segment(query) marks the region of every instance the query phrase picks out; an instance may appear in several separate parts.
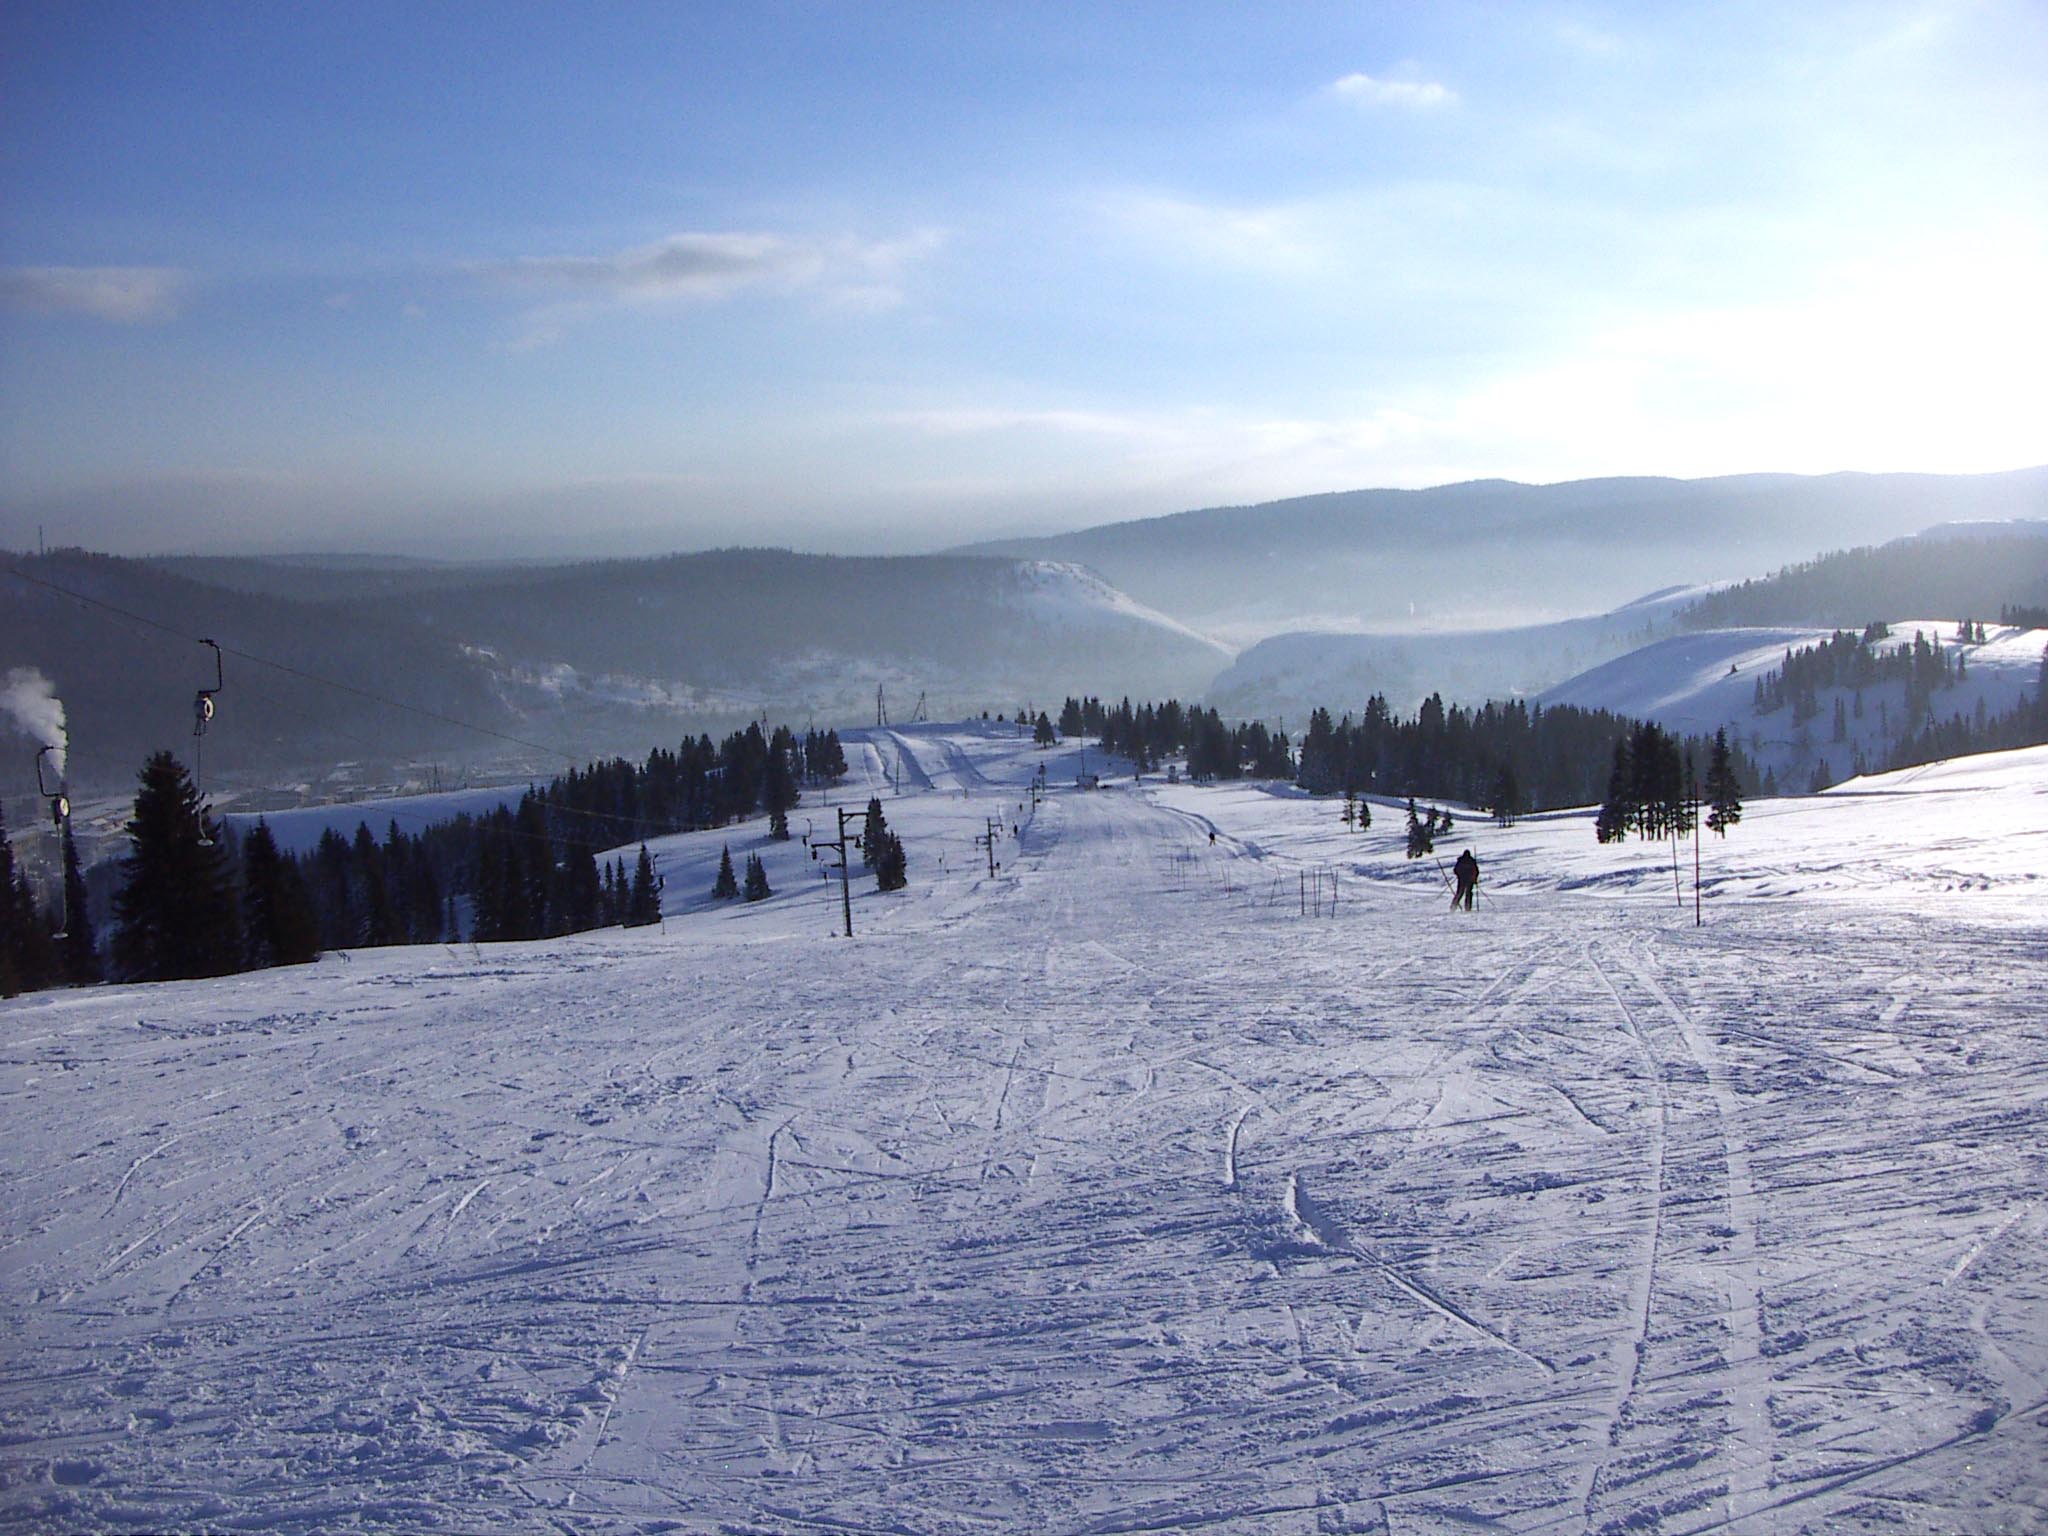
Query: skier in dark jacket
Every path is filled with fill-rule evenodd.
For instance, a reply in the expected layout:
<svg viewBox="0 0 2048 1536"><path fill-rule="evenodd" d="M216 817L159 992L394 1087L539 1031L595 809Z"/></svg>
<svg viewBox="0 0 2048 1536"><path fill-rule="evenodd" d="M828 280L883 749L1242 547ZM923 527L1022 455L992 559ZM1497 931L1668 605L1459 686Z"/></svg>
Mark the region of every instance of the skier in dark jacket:
<svg viewBox="0 0 2048 1536"><path fill-rule="evenodd" d="M1473 910L1476 887L1479 881L1479 863L1469 848L1463 851L1452 867L1456 883L1452 904L1454 910L1461 906L1467 911Z"/></svg>

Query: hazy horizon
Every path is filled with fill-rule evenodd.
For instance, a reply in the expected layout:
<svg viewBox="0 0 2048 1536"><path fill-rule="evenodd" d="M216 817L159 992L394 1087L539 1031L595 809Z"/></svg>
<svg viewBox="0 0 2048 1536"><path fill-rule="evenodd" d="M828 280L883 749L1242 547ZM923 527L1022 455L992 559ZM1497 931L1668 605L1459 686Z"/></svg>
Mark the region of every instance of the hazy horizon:
<svg viewBox="0 0 2048 1536"><path fill-rule="evenodd" d="M1309 5L1278 16L1231 7L705 10L634 4L592 8L24 5L0 13L0 537L32 547L38 522L80 545L124 551L384 550L425 555L621 555L745 542L893 553L1332 490L1645 474L1987 472L2048 461L2033 362L2048 346L2048 33L2035 6L1908 3L1692 8Z"/></svg>

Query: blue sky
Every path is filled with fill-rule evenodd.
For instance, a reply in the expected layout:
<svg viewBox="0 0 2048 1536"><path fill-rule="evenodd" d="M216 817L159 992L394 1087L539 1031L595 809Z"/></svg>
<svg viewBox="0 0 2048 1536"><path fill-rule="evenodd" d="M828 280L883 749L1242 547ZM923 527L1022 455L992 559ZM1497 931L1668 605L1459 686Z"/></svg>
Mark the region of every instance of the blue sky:
<svg viewBox="0 0 2048 1536"><path fill-rule="evenodd" d="M740 541L886 550L1352 486L1647 473L2011 468L2048 459L2048 8L2037 3L1602 7L1346 5L43 5L0 7L0 543L58 539L117 549L325 548L519 554L666 550Z"/></svg>

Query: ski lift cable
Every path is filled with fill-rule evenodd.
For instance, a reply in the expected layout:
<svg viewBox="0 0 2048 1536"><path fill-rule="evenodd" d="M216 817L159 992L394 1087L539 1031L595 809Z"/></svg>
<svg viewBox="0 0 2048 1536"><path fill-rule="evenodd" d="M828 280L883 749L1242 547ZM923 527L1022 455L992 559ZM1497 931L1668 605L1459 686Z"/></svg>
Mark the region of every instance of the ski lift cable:
<svg viewBox="0 0 2048 1536"><path fill-rule="evenodd" d="M215 647L225 654L305 681L335 689L389 707L520 746L575 763L574 754L421 706L400 701L354 684L326 677L230 646L222 645ZM197 639L170 625L28 573L15 566L7 566L8 572L24 581L91 607L138 622L158 631L187 640ZM196 641L202 644L215 644L206 640Z"/></svg>
<svg viewBox="0 0 2048 1536"><path fill-rule="evenodd" d="M393 699L362 687L315 674L226 645L200 639L218 651L297 678L347 692L370 701L555 756L563 757L573 768L579 766L574 754L425 708ZM9 566L6 570L25 581L114 616L178 638L191 639L176 627ZM672 830L656 820L550 804L549 812L607 821L645 829L663 828L657 835L669 835ZM322 718L284 702L276 694L247 683L237 685L273 707L318 724ZM326 728L342 738L376 751L381 744L330 725ZM82 754L96 761L113 762L104 754L88 751Z"/></svg>

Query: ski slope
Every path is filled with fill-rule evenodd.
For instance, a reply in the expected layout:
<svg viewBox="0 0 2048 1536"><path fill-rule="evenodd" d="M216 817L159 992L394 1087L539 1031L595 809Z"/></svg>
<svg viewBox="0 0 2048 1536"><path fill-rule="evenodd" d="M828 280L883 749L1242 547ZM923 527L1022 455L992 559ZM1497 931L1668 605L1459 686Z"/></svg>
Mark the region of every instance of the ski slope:
<svg viewBox="0 0 2048 1536"><path fill-rule="evenodd" d="M1787 789L1803 784L1817 762L1826 762L1831 781L1846 778L1859 755L1874 764L1884 764L1900 734L1923 723L1908 717L1903 680L1862 689L1818 689L1819 716L1805 725L1795 724L1788 706L1758 717L1754 703L1758 679L1782 667L1786 653L1823 644L1836 632L1825 628L1781 627L1697 631L1653 641L1547 690L1540 702L1610 710L1629 718L1654 720L1676 733L1710 736L1721 727L1758 765L1775 771ZM1876 649L1889 652L1923 637L1964 661L1965 677L1952 686L1936 690L1926 707L1937 720L2001 715L2038 691L2048 630L1991 625L1984 643L1962 642L1956 621L1902 620ZM1845 710L1842 740L1832 740L1831 711L1839 698Z"/></svg>
<svg viewBox="0 0 2048 1536"><path fill-rule="evenodd" d="M1250 786L1071 786L1079 761L995 727L914 727L849 737L844 805L878 794L909 847L911 889L886 897L857 882L852 943L836 936L840 897L799 840L767 845L758 825L662 840L667 922L548 943L368 952L226 981L46 994L0 1004L0 1090L6 1105L0 1520L22 1529L994 1532L2023 1531L2048 1525L2048 888L2048 751L2007 754L1765 805L1708 850L1704 927L1674 897L1668 848L1599 849L1584 815L1458 829L1486 865L1479 911L1453 918L1433 862L1402 859L1394 810L1348 834L1333 803ZM751 908L707 900L721 845L766 853L776 896ZM1025 785L1043 762L1054 789L1034 811ZM994 817L1001 871L972 843Z"/></svg>

